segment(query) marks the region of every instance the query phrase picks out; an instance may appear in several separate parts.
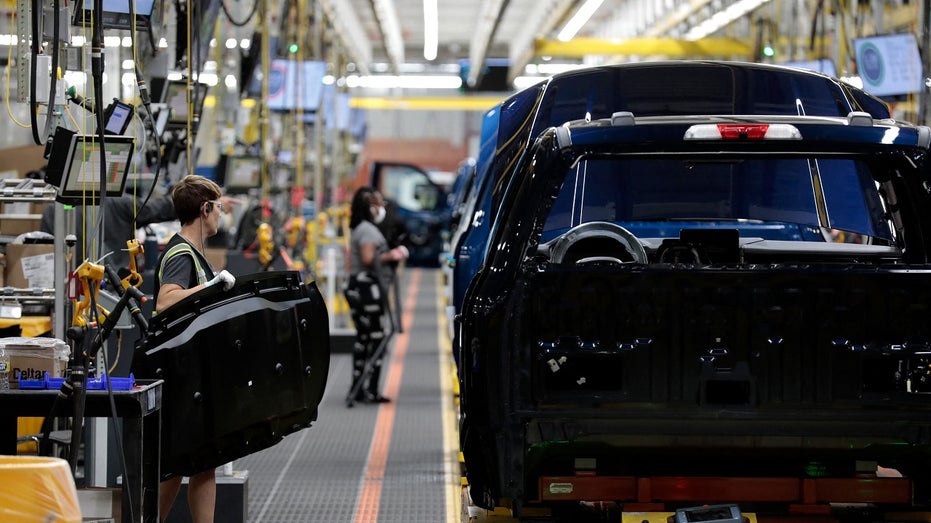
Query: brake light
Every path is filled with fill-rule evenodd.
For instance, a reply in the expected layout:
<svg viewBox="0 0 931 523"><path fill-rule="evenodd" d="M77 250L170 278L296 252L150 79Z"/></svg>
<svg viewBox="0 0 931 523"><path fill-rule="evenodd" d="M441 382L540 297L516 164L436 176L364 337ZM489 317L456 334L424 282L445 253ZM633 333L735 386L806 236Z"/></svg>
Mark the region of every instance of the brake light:
<svg viewBox="0 0 931 523"><path fill-rule="evenodd" d="M769 124L742 125L731 124L721 124L717 126L720 134L723 139L763 139L769 127Z"/></svg>
<svg viewBox="0 0 931 523"><path fill-rule="evenodd" d="M690 140L797 140L802 138L801 134L795 126L788 124L758 124L729 123L725 124L701 124L691 126L684 135L684 139Z"/></svg>

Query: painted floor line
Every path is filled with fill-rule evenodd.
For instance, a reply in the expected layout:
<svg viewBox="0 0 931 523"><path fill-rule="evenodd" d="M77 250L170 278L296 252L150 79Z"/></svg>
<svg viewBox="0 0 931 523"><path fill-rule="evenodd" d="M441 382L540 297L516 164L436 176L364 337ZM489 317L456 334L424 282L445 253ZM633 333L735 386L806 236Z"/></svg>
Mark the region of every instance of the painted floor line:
<svg viewBox="0 0 931 523"><path fill-rule="evenodd" d="M392 399L389 403L380 404L366 465L353 523L377 523L382 488L394 424L406 354L409 343L409 338L421 276L421 270L412 270L409 284L407 288L407 297L403 306L402 323L404 331L396 336L392 349L393 353L384 386L384 395Z"/></svg>

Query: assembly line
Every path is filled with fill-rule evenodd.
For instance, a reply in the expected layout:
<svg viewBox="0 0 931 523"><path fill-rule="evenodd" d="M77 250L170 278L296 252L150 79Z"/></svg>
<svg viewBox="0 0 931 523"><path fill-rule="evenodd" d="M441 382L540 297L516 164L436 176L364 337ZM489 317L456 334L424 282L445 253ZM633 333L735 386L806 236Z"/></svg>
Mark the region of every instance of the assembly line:
<svg viewBox="0 0 931 523"><path fill-rule="evenodd" d="M562 1L232 0L34 0L0 4L4 115L0 124L0 522L291 523L445 522L450 523L887 523L931 520L931 82L931 3L870 0L827 6L816 0L568 0Z"/></svg>

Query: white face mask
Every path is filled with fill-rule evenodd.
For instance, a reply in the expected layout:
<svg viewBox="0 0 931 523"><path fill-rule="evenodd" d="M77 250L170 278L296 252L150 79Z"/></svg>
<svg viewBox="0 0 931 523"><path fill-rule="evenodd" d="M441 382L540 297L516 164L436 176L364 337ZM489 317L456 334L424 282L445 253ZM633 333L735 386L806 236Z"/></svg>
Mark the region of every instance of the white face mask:
<svg viewBox="0 0 931 523"><path fill-rule="evenodd" d="M373 217L372 219L375 224L379 224L384 221L386 215L386 211L385 207L381 206L371 206L370 210Z"/></svg>

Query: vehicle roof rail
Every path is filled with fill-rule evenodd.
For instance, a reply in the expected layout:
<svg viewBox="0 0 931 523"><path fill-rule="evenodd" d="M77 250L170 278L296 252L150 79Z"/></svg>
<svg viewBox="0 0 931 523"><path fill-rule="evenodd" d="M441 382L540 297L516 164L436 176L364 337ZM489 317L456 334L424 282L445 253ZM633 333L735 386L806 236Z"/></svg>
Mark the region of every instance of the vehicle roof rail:
<svg viewBox="0 0 931 523"><path fill-rule="evenodd" d="M613 113L611 117L611 122L612 126L630 126L635 125L635 122L633 113L629 111L619 111Z"/></svg>
<svg viewBox="0 0 931 523"><path fill-rule="evenodd" d="M852 111L847 115L848 125L857 126L873 126L873 118L869 113L860 111Z"/></svg>

